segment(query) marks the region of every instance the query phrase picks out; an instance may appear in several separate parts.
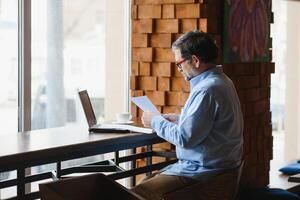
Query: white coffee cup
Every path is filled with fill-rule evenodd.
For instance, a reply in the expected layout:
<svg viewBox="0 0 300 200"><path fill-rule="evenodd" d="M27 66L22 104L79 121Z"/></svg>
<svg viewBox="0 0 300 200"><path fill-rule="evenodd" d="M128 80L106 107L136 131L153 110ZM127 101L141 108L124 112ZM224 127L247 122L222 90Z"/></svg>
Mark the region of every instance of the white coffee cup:
<svg viewBox="0 0 300 200"><path fill-rule="evenodd" d="M123 113L118 113L116 114L116 118L117 122L123 123L128 122L131 120L132 116L130 113L126 112L121 112Z"/></svg>

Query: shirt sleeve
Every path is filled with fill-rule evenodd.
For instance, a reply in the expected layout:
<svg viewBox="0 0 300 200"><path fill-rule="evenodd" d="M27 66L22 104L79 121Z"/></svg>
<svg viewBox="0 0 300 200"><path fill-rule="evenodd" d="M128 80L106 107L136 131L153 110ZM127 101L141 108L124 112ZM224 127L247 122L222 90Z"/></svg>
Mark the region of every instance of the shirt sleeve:
<svg viewBox="0 0 300 200"><path fill-rule="evenodd" d="M165 119L161 116L155 116L152 120L151 125L157 133L158 135L176 146L180 146L186 148L190 148L200 143L208 136L212 129L217 112L217 105L212 95L204 91L191 96L190 103L185 109L186 109L178 124L172 123Z"/></svg>

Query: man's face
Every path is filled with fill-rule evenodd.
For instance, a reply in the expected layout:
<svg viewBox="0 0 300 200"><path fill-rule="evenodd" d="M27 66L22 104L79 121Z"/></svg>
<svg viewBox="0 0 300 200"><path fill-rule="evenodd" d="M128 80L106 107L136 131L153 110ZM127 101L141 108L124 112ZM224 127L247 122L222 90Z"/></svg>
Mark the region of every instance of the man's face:
<svg viewBox="0 0 300 200"><path fill-rule="evenodd" d="M177 63L178 71L182 72L181 73L185 79L185 80L189 81L190 79L194 77L194 68L190 62L189 64L189 61L184 59L184 58L181 57L181 53L180 50L175 50L175 63Z"/></svg>

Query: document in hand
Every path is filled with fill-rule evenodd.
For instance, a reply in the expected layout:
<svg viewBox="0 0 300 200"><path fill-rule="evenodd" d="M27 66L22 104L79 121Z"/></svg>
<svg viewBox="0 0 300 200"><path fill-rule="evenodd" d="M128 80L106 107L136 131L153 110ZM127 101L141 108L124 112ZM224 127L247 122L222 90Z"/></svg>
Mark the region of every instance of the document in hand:
<svg viewBox="0 0 300 200"><path fill-rule="evenodd" d="M154 113L155 114L161 115L160 114L160 113L150 100L147 96L141 96L137 97L132 97L132 102L134 103L141 109L145 112L149 111Z"/></svg>

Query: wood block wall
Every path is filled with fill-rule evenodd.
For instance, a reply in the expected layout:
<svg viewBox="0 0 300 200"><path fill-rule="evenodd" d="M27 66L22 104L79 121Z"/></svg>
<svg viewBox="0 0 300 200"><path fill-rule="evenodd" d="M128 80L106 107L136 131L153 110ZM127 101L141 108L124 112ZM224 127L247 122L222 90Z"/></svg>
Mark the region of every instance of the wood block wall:
<svg viewBox="0 0 300 200"><path fill-rule="evenodd" d="M174 64L174 57L171 50L171 45L181 34L191 30L198 29L208 33L214 38L220 48L222 43L223 23L223 6L221 0L132 0L132 57L131 80L131 96L147 95L162 113L180 113L181 109L188 97L189 93L189 84L184 80ZM242 184L247 187L258 187L267 185L269 181L269 177L270 161L272 157L272 134L270 104L270 79L271 75L274 71L274 64L269 62L265 63L247 63L223 64L222 56L222 52L220 52L218 63L223 65L224 71L233 81L237 89L241 103L244 116L244 153L245 165L242 177ZM154 149L167 150L175 150L170 144L154 145ZM136 106L131 104L131 111L134 117L140 117L142 113ZM142 161L137 163L143 165Z"/></svg>
<svg viewBox="0 0 300 200"><path fill-rule="evenodd" d="M274 63L236 63L234 64L223 64L224 71L233 81L236 87L240 100L242 108L244 120L244 159L245 163L241 181L244 187L262 187L268 185L269 183L270 160L272 159L273 145L270 105L270 87L271 73L274 73Z"/></svg>

